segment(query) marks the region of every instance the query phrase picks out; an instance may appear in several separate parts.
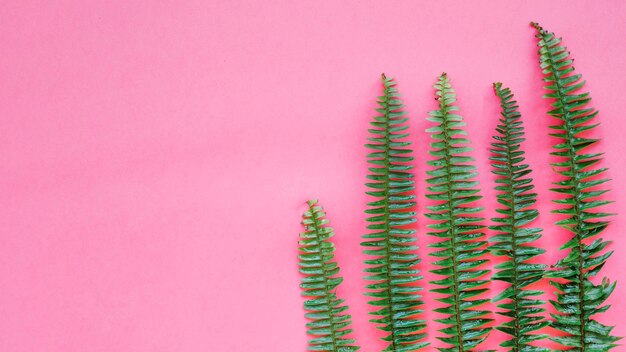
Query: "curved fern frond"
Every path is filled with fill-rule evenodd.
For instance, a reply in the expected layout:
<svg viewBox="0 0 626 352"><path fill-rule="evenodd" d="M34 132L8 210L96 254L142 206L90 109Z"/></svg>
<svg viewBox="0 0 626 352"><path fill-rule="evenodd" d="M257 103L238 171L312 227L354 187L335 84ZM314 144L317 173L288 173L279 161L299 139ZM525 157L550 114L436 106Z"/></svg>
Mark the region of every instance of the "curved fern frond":
<svg viewBox="0 0 626 352"><path fill-rule="evenodd" d="M584 136L598 124L589 124L598 115L596 110L588 106L591 97L588 92L580 92L585 82L580 74L574 74L573 62L566 48L560 44L562 40L534 23L537 33L541 69L545 76L546 88L549 92L543 96L553 100L553 109L547 113L559 121L557 125L549 126L557 132L551 135L562 140L555 145L553 155L562 158L552 166L564 178L551 190L565 196L555 202L563 206L554 212L566 216L556 224L568 230L573 234L573 238L560 248L569 251L568 255L557 263L557 271L550 275L561 280L551 282L557 289L557 301L551 302L558 313L552 315L554 319L551 325L567 335L551 338L573 351L607 351L616 346L617 337L611 335L612 327L606 326L590 318L609 309L604 303L616 287L605 277L598 286L589 279L599 272L612 252L603 251L610 242L600 239L591 240L603 231L610 223L603 219L610 214L599 212L596 208L610 202L598 198L608 191L596 187L609 180L602 176L606 168L597 168L596 164L601 160L602 153L588 153L583 150L596 143L598 139L591 139Z"/></svg>
<svg viewBox="0 0 626 352"><path fill-rule="evenodd" d="M500 101L502 113L491 148L493 173L497 175L496 183L497 199L501 206L497 211L501 216L491 219L496 224L488 228L498 233L489 240L493 243L490 247L493 254L506 257L505 261L495 267L497 271L491 279L507 282L508 286L494 298L494 302L505 301L497 306L503 310L497 313L510 319L495 328L513 337L499 345L513 351L549 351L549 349L533 346L532 342L546 338L549 336L532 333L547 326L548 322L539 314L546 310L541 307L546 303L536 298L544 292L537 290L531 290L526 287L539 281L544 277L546 265L530 263L531 259L546 252L531 243L541 238L542 229L529 227L528 224L537 218L538 212L534 207L537 195L533 190L532 178L527 176L532 172L528 165L523 163L525 159L521 144L524 140L524 130L517 104L509 88L503 88L501 83L494 83L494 91Z"/></svg>
<svg viewBox="0 0 626 352"><path fill-rule="evenodd" d="M429 246L438 250L431 254L438 259L434 264L441 267L431 272L445 277L431 283L440 287L431 291L444 295L440 300L446 306L434 310L447 316L437 321L447 326L440 330L447 336L438 338L450 346L437 349L446 352L459 352L472 350L485 340L490 330L488 325L493 319L487 318L489 311L475 309L490 300L477 297L488 291L484 286L489 282L483 278L490 271L482 268L487 262L483 255L487 254L484 227L481 223L484 219L476 215L483 209L471 204L480 199L478 182L472 180L477 176L476 167L471 163L475 160L466 154L471 151L464 126L461 115L454 113L459 110L455 105L456 95L445 72L434 85L440 109L430 112L428 120L438 124L427 130L433 139L430 154L438 159L427 163L436 169L426 172L430 177L427 197L439 203L427 208L432 212L425 215L438 223L428 226L435 231L428 234L444 240Z"/></svg>
<svg viewBox="0 0 626 352"><path fill-rule="evenodd" d="M354 339L345 337L353 331L349 327L351 323L351 316L346 313L348 306L344 304L345 299L339 299L336 295L336 288L344 280L339 275L339 268L334 259L334 244L328 240L334 234L333 229L327 226L328 222L326 215L321 206L317 205L317 201L308 201L309 208L303 215L304 232L300 234L299 249L299 260L300 272L304 275L301 286L304 296L310 298L304 302L304 309L309 312L304 315L311 321L307 323L308 333L314 337L310 339L308 349L314 351L349 352L358 350Z"/></svg>
<svg viewBox="0 0 626 352"><path fill-rule="evenodd" d="M414 252L417 248L416 244L415 231L406 226L416 222L416 213L412 210L416 204L412 192L414 188L413 174L409 171L414 167L408 163L413 160L407 131L408 127L406 113L402 110L404 106L395 87L395 81L382 75L384 90L378 101L379 107L375 110L379 113L370 124L374 127L368 131L373 135L366 146L374 151L368 155L368 160L372 167L367 178L372 181L366 184L370 191L365 193L377 199L368 203L367 217L369 233L364 235L364 253L372 258L365 261L368 266L366 280L374 282L366 286L369 291L365 294L373 298L368 302L378 309L371 314L378 317L371 322L379 324L378 328L388 333L383 339L390 344L384 351L404 352L418 350L428 345L424 342L426 322L415 317L424 311L418 307L424 305L418 292L422 289L414 284L422 279L416 267L420 260Z"/></svg>

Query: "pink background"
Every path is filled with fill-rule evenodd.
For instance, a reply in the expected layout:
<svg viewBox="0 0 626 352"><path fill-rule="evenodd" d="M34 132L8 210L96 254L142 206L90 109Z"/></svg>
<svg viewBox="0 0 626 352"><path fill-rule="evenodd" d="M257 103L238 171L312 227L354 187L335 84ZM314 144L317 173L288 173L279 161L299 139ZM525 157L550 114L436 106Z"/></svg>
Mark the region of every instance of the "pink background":
<svg viewBox="0 0 626 352"><path fill-rule="evenodd" d="M305 351L306 339L296 260L296 241L305 200L317 196L328 211L336 231L337 254L345 280L338 293L348 299L354 318L355 335L365 352L381 350L380 334L368 322L359 240L364 228L366 130L380 89L379 76L382 71L397 78L412 119L411 131L416 150L417 194L423 199L428 142L426 112L435 108L432 85L440 71L448 72L457 91L481 172L486 217L494 216L493 178L488 171L487 149L498 114L490 83L500 79L517 93L528 129L528 162L533 166L543 212L537 224L547 229L540 245L551 250L541 260L552 264L561 254L553 250L569 236L552 225L556 217L548 212L554 195L545 191L554 178L546 159L553 141L547 137L549 123L538 68L532 19L565 37L601 113L595 136L601 137L613 191L606 197L620 201L606 209L626 214L625 135L626 2L620 1L445 1L304 1L23 1L0 4L0 275L0 351ZM616 252L602 274L622 280L626 262L626 216L617 218L603 237L613 240ZM609 325L621 322L626 312L626 281L622 281L610 302L615 306L600 319ZM426 256L425 205L419 204L420 255ZM493 348L503 335L495 331L489 341ZM615 329L616 334L626 336L626 322ZM429 325L432 342L440 325ZM433 294L427 294L429 310L433 307ZM432 269L427 259L422 269Z"/></svg>

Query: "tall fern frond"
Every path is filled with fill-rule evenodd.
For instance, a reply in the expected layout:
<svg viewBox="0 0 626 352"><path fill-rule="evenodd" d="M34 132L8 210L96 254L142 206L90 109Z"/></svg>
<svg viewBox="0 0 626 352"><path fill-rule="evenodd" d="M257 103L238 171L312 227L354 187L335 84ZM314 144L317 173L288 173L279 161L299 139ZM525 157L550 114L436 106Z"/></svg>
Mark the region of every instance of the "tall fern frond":
<svg viewBox="0 0 626 352"><path fill-rule="evenodd" d="M560 248L569 251L566 257L557 262L557 271L550 275L561 280L551 282L557 289L557 300L552 302L558 314L553 314L552 326L565 333L565 337L554 337L553 340L567 347L572 351L607 351L616 346L617 337L611 335L612 328L595 321L592 317L609 309L609 305L603 305L616 286L605 278L597 285L590 280L600 271L612 253L604 251L609 243L601 238L592 239L602 232L609 224L604 218L611 214L599 212L597 208L610 202L599 198L608 191L597 187L607 181L603 174L606 169L595 166L601 161L602 153L591 153L583 151L598 140L584 136L598 124L591 124L598 112L587 105L591 99L589 92L580 92L585 82L580 74L575 74L570 54L554 34L533 23L537 31L540 64L549 93L543 96L553 100L552 107L548 114L556 118L559 123L550 127L556 131L551 135L560 139L552 155L560 157L560 161L553 164L554 168L563 178L552 190L565 197L556 201L563 206L554 212L566 216L556 224L568 230L573 234L573 238Z"/></svg>
<svg viewBox="0 0 626 352"><path fill-rule="evenodd" d="M328 222L326 215L321 206L317 205L317 201L308 201L309 208L303 215L304 232L300 234L299 249L299 260L300 272L305 275L302 279L301 288L305 297L310 298L304 302L304 309L309 312L304 315L311 321L307 323L308 333L314 337L310 339L308 349L314 351L349 352L358 350L354 340L345 336L353 331L349 327L351 323L351 316L346 313L348 306L344 304L345 299L339 299L336 295L336 288L344 279L338 275L340 270L334 259L334 244L328 240L334 235L333 229L327 226Z"/></svg>
<svg viewBox="0 0 626 352"><path fill-rule="evenodd" d="M366 193L376 199L367 204L368 224L367 229L371 231L363 236L364 253L372 258L365 261L367 274L366 279L374 282L367 285L367 295L373 298L368 302L377 309L370 314L377 316L372 322L379 324L378 328L387 333L383 340L389 343L385 351L403 352L408 351L415 351L426 346L424 329L427 323L416 316L424 311L418 307L424 305L418 292L422 289L414 284L422 279L416 267L420 260L414 252L417 248L416 244L415 231L406 226L416 222L415 203L413 174L411 172L412 151L409 147L407 118L394 81L383 74L382 81L384 88L383 96L378 99L379 108L375 109L379 113L370 124L374 127L368 131L373 135L365 146L374 151L368 155L368 161L371 165L367 186L370 190Z"/></svg>
<svg viewBox="0 0 626 352"><path fill-rule="evenodd" d="M425 215L438 223L428 226L435 231L428 234L444 240L429 246L438 250L430 254L438 259L434 263L439 268L431 272L445 277L431 283L441 287L431 290L445 296L437 299L446 305L434 310L447 316L436 321L446 325L441 331L447 336L438 338L450 346L437 349L446 352L459 352L472 350L485 340L490 330L488 324L493 320L487 317L490 311L475 309L489 301L478 297L488 290L484 286L489 282L483 278L490 270L480 268L488 262L483 256L487 254L484 227L481 223L484 219L476 215L483 209L471 204L480 199L478 184L474 179L477 175L476 168L472 163L474 159L466 154L471 151L464 126L461 116L455 113L459 110L455 105L456 95L447 76L444 72L435 85L439 109L431 112L428 120L438 124L427 130L433 139L430 154L437 159L427 163L436 169L426 172L430 177L427 197L439 203L427 208L432 212Z"/></svg>
<svg viewBox="0 0 626 352"><path fill-rule="evenodd" d="M501 216L491 219L498 224L488 227L497 234L489 239L492 243L490 248L493 254L505 257L505 261L495 267L497 271L491 279L507 282L508 286L493 299L497 302L506 300L497 306L503 310L497 313L509 319L496 328L513 337L499 345L515 352L528 351L549 351L549 349L533 346L532 342L546 338L549 336L532 333L547 326L548 322L539 314L546 310L541 307L546 303L536 298L544 292L537 290L531 290L526 287L539 281L544 277L546 265L529 263L531 259L546 252L531 243L541 238L542 229L529 227L528 224L537 218L538 212L534 207L537 195L533 190L532 178L528 177L531 172L529 165L524 164L525 158L521 144L524 140L524 130L517 104L509 88L503 88L501 83L494 83L494 91L500 101L501 111L500 123L496 128L495 141L492 145L492 172L497 175L496 183L497 199L501 206L497 211Z"/></svg>

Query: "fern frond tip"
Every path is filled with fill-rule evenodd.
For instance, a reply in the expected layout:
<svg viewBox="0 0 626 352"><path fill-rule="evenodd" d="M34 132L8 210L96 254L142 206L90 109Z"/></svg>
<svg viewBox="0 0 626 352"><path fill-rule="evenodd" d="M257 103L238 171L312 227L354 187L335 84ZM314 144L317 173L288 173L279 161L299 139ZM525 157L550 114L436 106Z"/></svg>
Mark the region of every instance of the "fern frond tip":
<svg viewBox="0 0 626 352"><path fill-rule="evenodd" d="M356 351L360 348L355 345L355 340L347 337L354 330L350 327L352 323L351 316L347 313L349 309L344 300L337 297L337 288L343 280L339 273L340 269L334 258L334 245L329 239L333 234L333 230L329 227L324 210L315 200L308 200L309 208L303 215L304 232L300 234L299 251L298 255L300 271L303 275L301 285L302 295L307 298L304 303L305 317L309 320L306 325L308 334L312 336L309 340L309 350L331 352Z"/></svg>
<svg viewBox="0 0 626 352"><path fill-rule="evenodd" d="M539 24L539 23L533 21L529 23L531 24L530 25L535 28L535 29L539 31L543 31L543 29Z"/></svg>

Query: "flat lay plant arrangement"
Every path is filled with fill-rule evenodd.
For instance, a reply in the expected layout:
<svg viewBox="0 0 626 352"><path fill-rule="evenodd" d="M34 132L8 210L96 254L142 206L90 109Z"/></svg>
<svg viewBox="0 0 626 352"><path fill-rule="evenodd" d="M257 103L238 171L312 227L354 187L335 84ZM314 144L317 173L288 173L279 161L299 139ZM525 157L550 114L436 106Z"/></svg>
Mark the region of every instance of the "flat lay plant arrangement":
<svg viewBox="0 0 626 352"><path fill-rule="evenodd" d="M427 235L436 238L429 251L437 279L426 283L420 274L416 232L408 226L416 221L413 160L407 114L393 79L382 76L383 94L378 99L377 115L371 123L369 143L367 193L372 199L366 205L367 231L363 236L367 286L364 292L370 299L372 323L384 332L385 350L400 352L436 349L443 352L482 351L481 345L494 327L509 336L501 345L500 351L536 352L552 350L541 346L545 339L554 340L562 351L601 352L615 348L620 338L612 335L612 327L601 324L602 314L611 307L604 303L615 288L615 283L606 278L594 280L612 253L606 248L609 243L598 236L608 225L607 214L597 208L611 202L605 199L602 153L589 153L585 149L598 141L589 137L597 125L594 121L598 112L589 106L590 94L584 91L582 76L574 71L570 54L554 34L533 23L537 33L541 70L552 108L548 114L555 118L555 125L549 126L558 141L552 153L559 160L551 165L555 172L551 191L560 194L553 209L537 209L531 167L525 163L523 120L512 92L501 83L494 83L495 96L500 102L501 116L494 130L491 152L491 170L496 176L497 217L487 221L482 217L481 192L475 179L478 174L462 115L455 103L457 96L446 73L439 76L434 86L437 108L429 114L431 143L429 152L435 159L428 162L426 197L435 202L424 215L433 222ZM350 336L351 317L344 300L337 296L336 288L342 283L339 266L333 258L334 246L330 239L334 234L323 209L316 201L310 201L303 217L304 232L300 236L299 267L303 275L301 286L305 299L309 351L357 351L360 347ZM535 245L543 230L532 225L541 210L564 215L555 225L571 232L571 239L560 247L562 258L556 263L537 263L537 257L546 251ZM422 295L426 287L443 306L435 310L441 330L436 341L429 340L424 330L429 323L420 317L424 310ZM547 279L556 290L556 300L548 302L541 300L542 291L532 289L532 284ZM501 292L488 292L488 280L498 280L507 284ZM505 259L490 271L488 262L494 255ZM500 326L493 326L493 313L505 316L505 321ZM560 333L549 336L542 332L549 326ZM548 303L554 313L546 314Z"/></svg>

